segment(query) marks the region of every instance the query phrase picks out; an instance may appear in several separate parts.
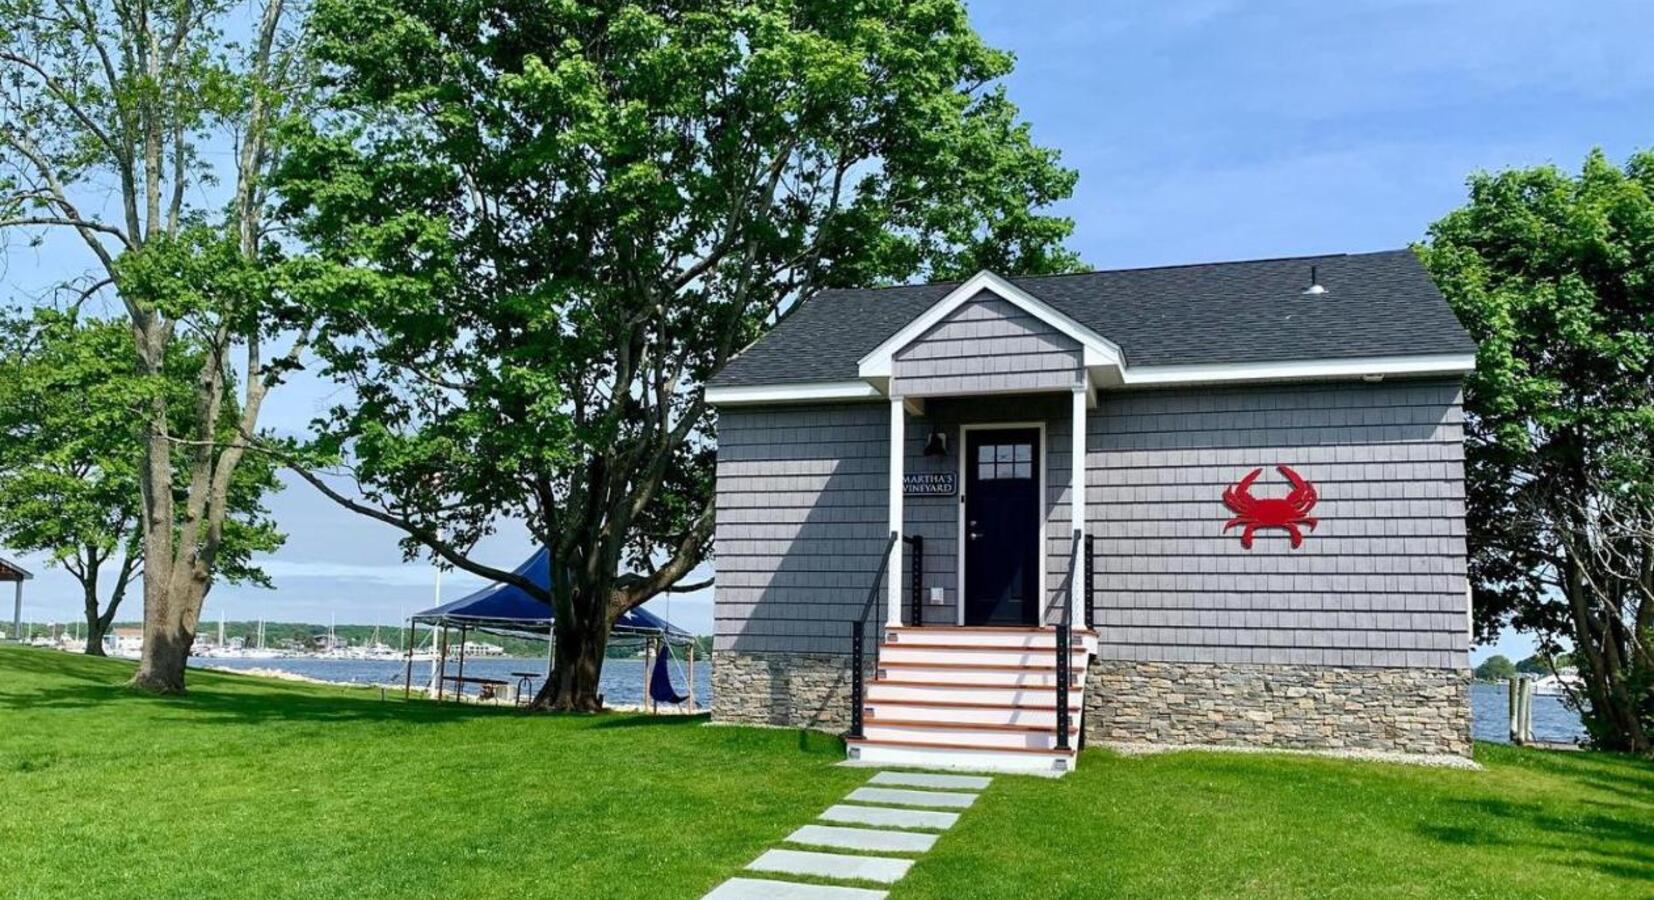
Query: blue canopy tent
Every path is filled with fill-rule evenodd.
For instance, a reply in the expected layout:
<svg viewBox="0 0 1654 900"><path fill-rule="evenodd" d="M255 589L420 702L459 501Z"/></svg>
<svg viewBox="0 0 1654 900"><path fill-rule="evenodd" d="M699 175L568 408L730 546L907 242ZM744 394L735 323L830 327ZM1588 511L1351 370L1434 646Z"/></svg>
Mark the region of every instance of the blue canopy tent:
<svg viewBox="0 0 1654 900"><path fill-rule="evenodd" d="M465 638L471 630L508 635L543 636L548 645L546 678L551 673L555 610L515 584L497 583L457 599L419 612L410 617L405 696L411 692L413 628L420 624L442 629L443 635L438 693L441 698L441 681L446 680L446 630L459 627L461 633L457 690L464 690ZM664 644L693 642L693 635L647 610L636 607L621 616L613 626L612 633L641 637ZM513 573L546 590L551 590L550 552L542 547L516 568ZM519 687L533 675L529 673L512 673L519 677ZM493 685L490 679L472 679Z"/></svg>

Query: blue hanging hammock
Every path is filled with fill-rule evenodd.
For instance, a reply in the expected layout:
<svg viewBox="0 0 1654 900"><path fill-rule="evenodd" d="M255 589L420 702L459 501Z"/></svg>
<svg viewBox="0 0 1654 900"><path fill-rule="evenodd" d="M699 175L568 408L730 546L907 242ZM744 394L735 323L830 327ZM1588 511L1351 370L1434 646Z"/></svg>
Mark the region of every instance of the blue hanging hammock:
<svg viewBox="0 0 1654 900"><path fill-rule="evenodd" d="M672 684L668 667L668 659L672 652L669 645L663 641L660 650L656 655L656 659L650 680L649 689L650 698L656 702L677 705L683 704L689 699L687 695L679 695Z"/></svg>

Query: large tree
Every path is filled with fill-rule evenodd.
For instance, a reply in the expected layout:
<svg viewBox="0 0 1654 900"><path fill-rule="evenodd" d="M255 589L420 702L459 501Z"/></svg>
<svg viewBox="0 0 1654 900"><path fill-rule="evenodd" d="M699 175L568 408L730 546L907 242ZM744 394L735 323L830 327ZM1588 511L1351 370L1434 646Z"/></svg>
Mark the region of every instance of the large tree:
<svg viewBox="0 0 1654 900"><path fill-rule="evenodd" d="M298 361L307 336L287 297L263 216L269 168L279 159L278 123L308 96L304 44L286 0L266 0L252 7L223 0L0 0L0 231L61 230L78 238L92 268L79 287L87 295L112 292L126 316L141 376L163 378L171 347L181 334L195 335L202 351L190 396L178 404L168 392L152 390L138 419L143 456L137 475L142 504L145 650L133 684L159 693L183 691L185 664L207 590L220 561L235 474L246 452L246 441L223 442L216 428L226 408L239 406L238 432L253 433L266 393Z"/></svg>
<svg viewBox="0 0 1654 900"><path fill-rule="evenodd" d="M1032 140L1000 84L1013 59L982 43L957 0L684 0L582 3L505 0L321 0L314 17L333 104L324 125L290 158L282 188L296 232L331 269L318 269L315 295L341 339L320 342L317 350L350 393L321 421L302 468L317 487L345 506L403 530L406 550L530 591L556 608L556 668L535 703L540 708L594 710L607 633L618 615L681 583L709 554L713 428L701 383L801 297L824 287L958 277L984 267L1011 274L1072 268L1076 259L1061 247L1072 223L1040 211L1070 193L1076 176ZM551 592L473 559L469 549L504 517L521 520L555 560ZM350 468L356 490L342 490L314 470L327 461Z"/></svg>
<svg viewBox="0 0 1654 900"><path fill-rule="evenodd" d="M140 377L128 325L123 322L82 318L48 309L0 321L0 544L44 555L71 575L82 589L88 655L103 655L102 639L112 624L130 585L141 574L144 545L138 474L143 455L140 424L151 390L170 392L170 409L188 410L202 354L192 341L174 342L162 380ZM254 552L273 552L283 542L261 501L267 492L280 487L268 458L253 457L237 468L228 495L230 511L215 569L216 581L269 585L264 573L251 562ZM222 416L219 429L226 441L235 440L236 411L232 406ZM183 494L188 485L177 484L174 493Z"/></svg>
<svg viewBox="0 0 1654 900"><path fill-rule="evenodd" d="M1546 655L1568 649L1583 680L1584 720L1595 744L1605 748L1649 753L1654 735L1654 455L1654 182L1654 153L1638 153L1620 168L1596 151L1575 176L1549 166L1472 176L1469 203L1433 225L1421 255L1459 317L1479 342L1478 367L1465 383L1469 536L1476 621L1485 638L1508 624L1535 635Z"/></svg>

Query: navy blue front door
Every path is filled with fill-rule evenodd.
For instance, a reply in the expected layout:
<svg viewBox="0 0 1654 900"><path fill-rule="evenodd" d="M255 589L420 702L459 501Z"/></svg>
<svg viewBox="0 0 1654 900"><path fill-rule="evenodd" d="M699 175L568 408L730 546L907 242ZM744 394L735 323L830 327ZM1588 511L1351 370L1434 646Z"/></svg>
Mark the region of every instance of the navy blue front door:
<svg viewBox="0 0 1654 900"><path fill-rule="evenodd" d="M1038 625L1039 543L1041 505L1039 495L1041 447L1038 429L969 430L965 451L965 533L963 539L965 558L964 617L966 625Z"/></svg>

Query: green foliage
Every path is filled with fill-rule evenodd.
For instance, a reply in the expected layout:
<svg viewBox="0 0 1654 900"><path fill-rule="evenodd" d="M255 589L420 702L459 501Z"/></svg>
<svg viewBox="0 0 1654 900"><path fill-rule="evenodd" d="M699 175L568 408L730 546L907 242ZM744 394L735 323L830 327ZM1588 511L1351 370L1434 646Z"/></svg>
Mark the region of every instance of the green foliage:
<svg viewBox="0 0 1654 900"><path fill-rule="evenodd" d="M44 553L95 589L98 567L113 557L131 561L111 591L118 596L142 559L142 503L137 472L143 458L142 415L156 395L164 396L179 417L189 416L204 352L197 341L175 341L160 377L140 374L128 325L39 309L31 316L0 319L0 474L0 543L24 551ZM214 575L223 581L269 584L252 560L254 553L275 551L283 540L262 501L266 494L280 487L270 460L257 456L238 468L231 485L224 540L215 559ZM232 404L222 412L218 435L225 441L234 437L238 411ZM175 494L187 492L186 468L179 466Z"/></svg>
<svg viewBox="0 0 1654 900"><path fill-rule="evenodd" d="M309 293L337 336L316 344L330 374L351 388L316 424L313 461L349 462L367 500L354 508L404 529L409 554L430 546L451 563L505 581L464 558L502 515L522 519L559 562L558 617L589 651L615 616L683 577L709 553L712 425L701 384L800 298L824 287L957 277L987 266L1007 274L1066 270L1076 258L1062 247L1072 223L1042 210L1069 195L1076 177L1033 141L999 83L1013 61L979 39L958 1L534 3L322 0L315 9L316 44L331 87L332 115L293 138L282 178L283 216L317 259Z"/></svg>
<svg viewBox="0 0 1654 900"><path fill-rule="evenodd" d="M1654 714L1654 591L1647 573L1654 569L1654 303L1654 153L1637 153L1620 169L1596 151L1575 177L1548 166L1472 176L1469 203L1434 224L1420 254L1460 319L1479 343L1477 370L1466 379L1466 465L1470 561L1477 625L1484 638L1508 623L1537 635L1546 653L1572 646L1591 701L1585 719L1595 739L1611 748L1649 750Z"/></svg>
<svg viewBox="0 0 1654 900"><path fill-rule="evenodd" d="M1574 666L1572 658L1568 653L1560 653L1551 658L1541 654L1532 655L1515 664L1514 670L1519 673L1543 676L1552 674L1552 671Z"/></svg>
<svg viewBox="0 0 1654 900"><path fill-rule="evenodd" d="M1474 669L1474 677L1480 681L1489 682L1504 681L1514 676L1518 670L1508 657L1495 654Z"/></svg>

